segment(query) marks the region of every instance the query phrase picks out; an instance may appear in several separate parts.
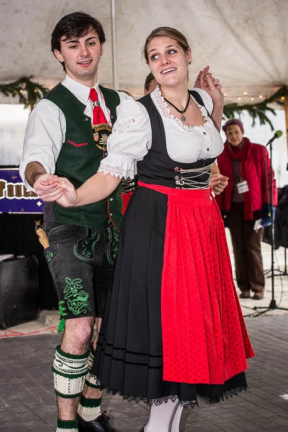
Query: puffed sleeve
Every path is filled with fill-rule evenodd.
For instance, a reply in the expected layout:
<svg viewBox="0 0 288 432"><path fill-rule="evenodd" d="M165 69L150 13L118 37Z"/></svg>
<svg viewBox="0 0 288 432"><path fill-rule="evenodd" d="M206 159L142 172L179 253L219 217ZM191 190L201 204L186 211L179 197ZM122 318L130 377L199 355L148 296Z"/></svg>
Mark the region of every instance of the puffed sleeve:
<svg viewBox="0 0 288 432"><path fill-rule="evenodd" d="M142 160L147 153L151 145L152 134L149 116L146 110L142 104L136 101L131 100L123 100L117 108L117 120L113 127L112 134L108 137L107 148L108 156L102 160L98 172L109 173L124 179L129 178L134 179L135 173L136 161Z"/></svg>

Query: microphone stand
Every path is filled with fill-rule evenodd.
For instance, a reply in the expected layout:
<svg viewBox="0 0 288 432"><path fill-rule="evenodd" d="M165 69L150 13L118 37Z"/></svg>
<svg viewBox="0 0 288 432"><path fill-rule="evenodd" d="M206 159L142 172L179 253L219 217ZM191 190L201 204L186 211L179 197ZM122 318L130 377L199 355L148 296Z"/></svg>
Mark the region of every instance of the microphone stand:
<svg viewBox="0 0 288 432"><path fill-rule="evenodd" d="M255 311L262 310L254 315L255 318L271 310L284 310L288 311L288 309L279 307L277 305L275 297L274 265L275 263L274 259L275 243L275 233L274 229L273 210L273 168L272 164L273 148L272 144L276 136L275 136L267 142L266 148L269 144L270 154L270 164L271 168L270 183L270 205L271 223L270 228L271 226L271 282L272 298L270 303L268 307L258 307L256 306L253 308ZM267 163L265 168L267 169ZM267 176L267 170L266 174Z"/></svg>

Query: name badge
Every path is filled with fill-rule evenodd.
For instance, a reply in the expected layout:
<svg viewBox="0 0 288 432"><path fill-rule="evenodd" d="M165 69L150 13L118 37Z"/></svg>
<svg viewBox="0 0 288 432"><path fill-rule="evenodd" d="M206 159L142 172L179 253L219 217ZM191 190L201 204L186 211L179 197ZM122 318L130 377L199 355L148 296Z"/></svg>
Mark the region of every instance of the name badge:
<svg viewBox="0 0 288 432"><path fill-rule="evenodd" d="M237 184L238 193L241 194L248 192L249 190L248 184L246 180L243 181L238 183Z"/></svg>

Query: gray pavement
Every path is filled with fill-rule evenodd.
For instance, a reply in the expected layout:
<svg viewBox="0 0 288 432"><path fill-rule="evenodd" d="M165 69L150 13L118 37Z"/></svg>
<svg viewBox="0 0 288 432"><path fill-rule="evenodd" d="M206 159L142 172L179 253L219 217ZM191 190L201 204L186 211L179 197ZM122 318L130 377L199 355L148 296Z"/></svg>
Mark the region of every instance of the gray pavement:
<svg viewBox="0 0 288 432"><path fill-rule="evenodd" d="M265 299L258 301L246 299L240 301L243 314L251 317L245 319L256 355L249 363L250 368L247 372L249 389L239 395L214 406L202 406L198 408L184 410L181 423L181 432L210 432L225 431L229 432L252 431L269 431L277 432L288 431L288 312L280 309L270 310L263 316L257 318L253 317L255 306L269 306L272 297L270 272L271 262L271 246L262 242L262 253L266 277ZM57 332L59 316L57 311L42 311L38 320L27 323L5 330L0 330L0 432L50 432L56 430L56 411L51 366L55 348L61 337ZM119 397L105 395L103 404L111 416L112 422L120 432L138 432L147 420L150 411L146 405L124 401ZM285 270L284 249L280 248L275 253L275 298L279 306L288 308L288 275L278 277L279 271ZM227 237L234 271L234 261L229 232L227 229Z"/></svg>
<svg viewBox="0 0 288 432"><path fill-rule="evenodd" d="M248 330L257 356L249 361L250 368L247 373L249 390L213 406L205 405L191 409L184 410L181 422L181 432L212 432L225 431L229 432L258 431L280 432L288 430L288 316L266 316L246 319ZM52 381L51 364L55 347L60 341L60 335L54 334L42 334L37 336L5 338L0 339L0 432L49 432L56 430L56 416L55 399ZM120 397L104 395L104 406L111 416L112 422L121 432L138 432L147 420L149 411L146 405L123 401Z"/></svg>

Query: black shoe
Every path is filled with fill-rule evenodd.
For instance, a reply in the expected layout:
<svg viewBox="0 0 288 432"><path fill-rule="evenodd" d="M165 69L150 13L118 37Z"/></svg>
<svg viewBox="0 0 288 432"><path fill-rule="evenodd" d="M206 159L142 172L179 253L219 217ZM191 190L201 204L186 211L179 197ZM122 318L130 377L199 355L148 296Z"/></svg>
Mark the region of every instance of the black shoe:
<svg viewBox="0 0 288 432"><path fill-rule="evenodd" d="M239 298L244 299L250 298L250 291L243 291L239 294Z"/></svg>
<svg viewBox="0 0 288 432"><path fill-rule="evenodd" d="M99 416L95 419L95 420L87 422L80 417L79 415L77 416L79 432L117 432L117 430L112 427L109 422L109 418L104 412Z"/></svg>
<svg viewBox="0 0 288 432"><path fill-rule="evenodd" d="M262 300L264 297L264 293L262 292L255 292L253 298L255 300Z"/></svg>

